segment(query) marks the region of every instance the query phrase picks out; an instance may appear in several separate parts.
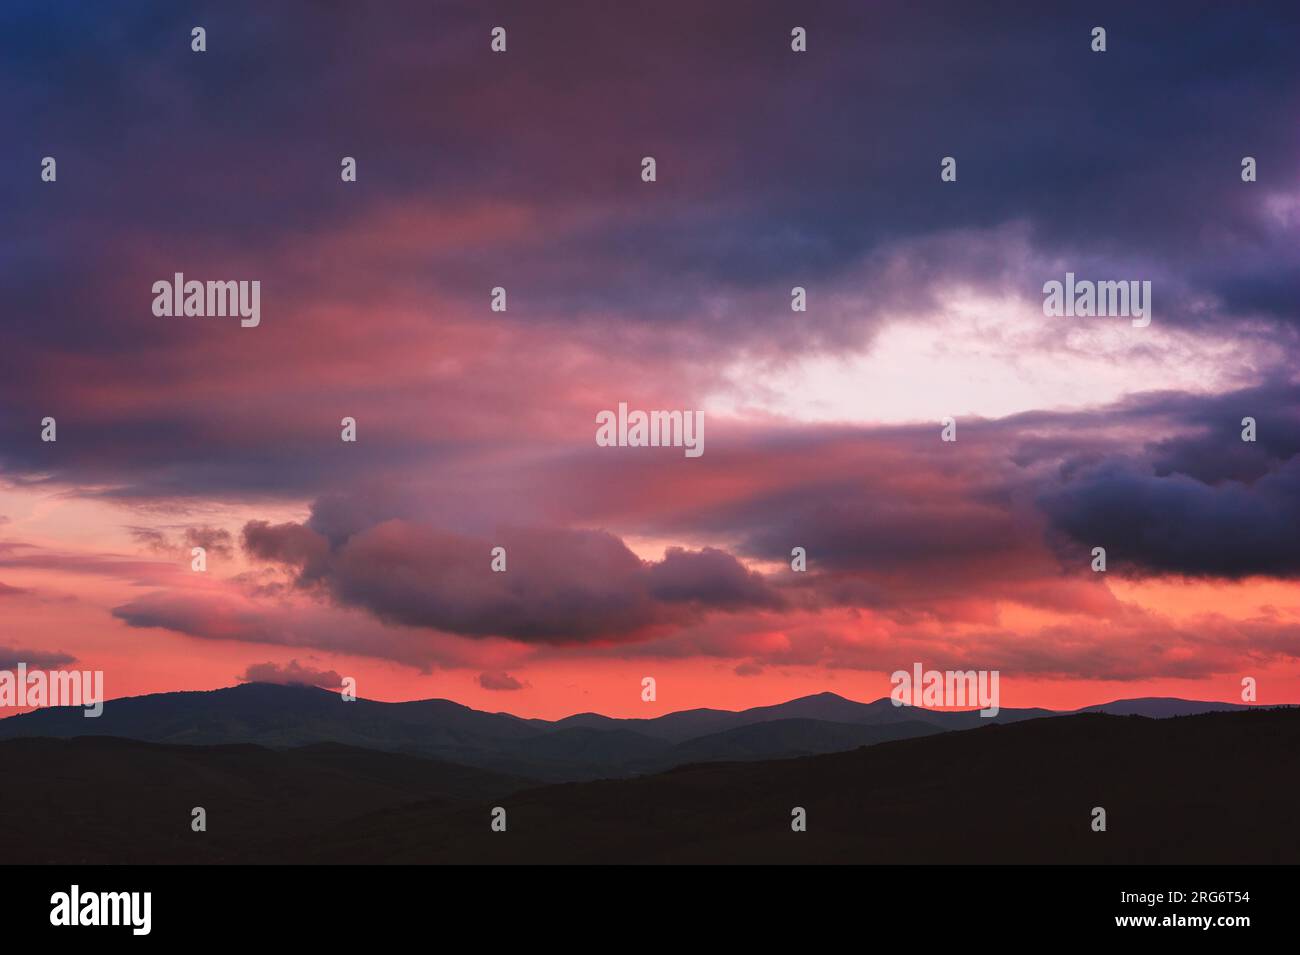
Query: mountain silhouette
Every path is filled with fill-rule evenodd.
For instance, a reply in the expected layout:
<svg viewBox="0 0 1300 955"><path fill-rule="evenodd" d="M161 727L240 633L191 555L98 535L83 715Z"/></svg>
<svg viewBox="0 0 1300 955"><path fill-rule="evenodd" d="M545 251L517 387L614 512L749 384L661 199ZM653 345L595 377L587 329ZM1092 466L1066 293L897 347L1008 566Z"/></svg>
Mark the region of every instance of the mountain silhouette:
<svg viewBox="0 0 1300 955"><path fill-rule="evenodd" d="M1075 712L1099 712L1114 715L1133 715L1160 718L1193 715L1210 712L1248 710L1250 706L1243 704L1183 700L1176 698L1138 698L1111 702L1083 708Z"/></svg>
<svg viewBox="0 0 1300 955"><path fill-rule="evenodd" d="M212 745L248 743L279 750L327 742L373 750L434 758L500 773L551 782L576 781L659 771L689 762L776 758L832 752L895 739L1060 715L1046 709L1001 709L995 718L982 718L976 710L948 711L896 706L888 698L862 704L828 692L740 711L693 709L651 718L614 718L588 712L553 721L484 712L441 699L391 703L360 699L345 703L337 693L314 687L248 683L218 690L162 693L108 701L100 718L86 719L79 708L47 708L0 720L0 738L106 736L169 744ZM1103 712L1163 716L1235 708L1227 704L1152 699L1113 702L1094 708Z"/></svg>

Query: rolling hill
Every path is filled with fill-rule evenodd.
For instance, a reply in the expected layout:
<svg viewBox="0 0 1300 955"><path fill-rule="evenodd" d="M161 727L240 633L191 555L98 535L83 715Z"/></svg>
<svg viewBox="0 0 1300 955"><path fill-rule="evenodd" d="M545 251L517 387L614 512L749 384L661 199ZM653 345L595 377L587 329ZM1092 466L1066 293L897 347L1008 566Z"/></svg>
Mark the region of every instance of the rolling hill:
<svg viewBox="0 0 1300 955"><path fill-rule="evenodd" d="M535 782L434 760L373 751L329 743L276 751L248 744L205 746L165 745L106 737L81 737L65 740L38 738L0 741L0 757L11 767L10 784L0 788L0 858L7 863L54 863L223 862L273 860L282 856L286 842L298 853L355 815L419 802L444 809L470 799L500 799ZM192 808L201 806L207 813L207 832L191 831Z"/></svg>
<svg viewBox="0 0 1300 955"><path fill-rule="evenodd" d="M630 778L546 785L424 758L366 751L334 744L276 750L251 745L181 746L98 737L0 741L11 779L0 791L0 857L8 862L637 863L1294 863L1300 859L1300 822L1293 809L1300 772L1300 709L1283 709L1160 719L1083 714L922 735L835 753L791 759L706 763ZM208 832L192 833L189 813L195 805L208 810ZM790 745L803 745L803 724L780 720ZM493 833L488 824L495 805L507 810L507 831ZM807 832L791 831L791 811L799 806L807 813ZM1094 807L1106 809L1106 832L1092 831Z"/></svg>

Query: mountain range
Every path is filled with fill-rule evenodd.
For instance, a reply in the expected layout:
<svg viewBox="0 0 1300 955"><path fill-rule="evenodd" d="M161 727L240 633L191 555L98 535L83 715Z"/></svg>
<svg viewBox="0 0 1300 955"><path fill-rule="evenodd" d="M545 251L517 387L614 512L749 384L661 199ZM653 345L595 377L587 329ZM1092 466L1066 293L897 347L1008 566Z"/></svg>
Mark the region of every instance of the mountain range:
<svg viewBox="0 0 1300 955"><path fill-rule="evenodd" d="M100 718L86 719L79 708L47 708L0 720L0 738L106 736L163 744L212 745L250 744L284 750L325 743L435 759L515 777L548 782L577 781L652 773L691 763L777 759L843 751L889 741L1062 715L1047 709L1001 709L996 717L982 718L977 711L945 711L896 706L888 698L862 704L828 692L741 711L691 709L652 718L613 718L587 712L552 721L479 711L445 699L389 703L360 699L345 703L337 693L314 687L248 683L216 690L160 693L108 701ZM1150 698L1118 701L1087 708L1085 712L1163 717L1248 708L1235 704Z"/></svg>

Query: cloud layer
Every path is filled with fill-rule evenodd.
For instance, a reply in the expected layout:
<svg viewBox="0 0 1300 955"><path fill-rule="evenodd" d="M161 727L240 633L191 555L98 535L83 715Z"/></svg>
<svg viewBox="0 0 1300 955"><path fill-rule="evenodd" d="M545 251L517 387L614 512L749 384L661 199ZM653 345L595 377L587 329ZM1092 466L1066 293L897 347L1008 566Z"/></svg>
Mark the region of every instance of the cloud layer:
<svg viewBox="0 0 1300 955"><path fill-rule="evenodd" d="M554 698L659 660L705 693L720 672L756 689L939 658L1063 681L1193 679L1296 664L1300 613L1300 263L1300 142L1294 60L1300 25L1285 2L1227 8L1101 3L1084 18L1031 3L978 10L967 3L724 2L696 5L393 3L365 10L292 1L271 8L240 2L204 10L209 52L189 52L190 13L13 4L0 15L0 110L10 134L0 163L5 343L0 358L0 598L32 653L106 654L143 685L225 678L331 680L344 671L460 678L468 691ZM618 405L706 412L706 454L595 446L594 415ZM1065 275L1153 282L1153 324L1043 316L1041 285ZM261 281L263 323L152 315L151 284L175 275ZM489 29L507 25L509 52L490 53ZM791 26L808 28L808 53L789 51ZM1105 55L1088 49L1096 22L1109 30ZM42 156L58 159L57 182L39 181ZM357 158L358 182L340 181L341 157ZM957 418L957 442L939 440L943 415ZM791 287L807 289L808 312L791 312ZM191 571L190 548L207 548L209 570ZM957 182L939 180L942 157L957 159ZM658 181L639 179L645 155L657 158ZM1258 181L1241 181L1244 156L1258 160ZM508 289L507 311L489 307L496 286ZM1089 566L1096 546L1107 550L1105 575ZM357 442L341 441L342 419L356 420Z"/></svg>

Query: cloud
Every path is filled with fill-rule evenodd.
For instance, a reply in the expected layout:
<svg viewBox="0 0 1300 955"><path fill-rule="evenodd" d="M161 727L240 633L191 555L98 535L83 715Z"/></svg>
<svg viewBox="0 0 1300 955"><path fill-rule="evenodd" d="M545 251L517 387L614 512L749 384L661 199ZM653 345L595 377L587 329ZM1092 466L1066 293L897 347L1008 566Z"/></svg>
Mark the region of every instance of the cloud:
<svg viewBox="0 0 1300 955"><path fill-rule="evenodd" d="M496 691L513 691L529 688L529 684L518 680L504 671L490 671L479 674L478 683L484 689Z"/></svg>
<svg viewBox="0 0 1300 955"><path fill-rule="evenodd" d="M158 585L176 580L182 573L178 565L159 561L148 561L111 553L87 553L71 551L53 550L20 541L0 541L0 567L114 578L139 584Z"/></svg>
<svg viewBox="0 0 1300 955"><path fill-rule="evenodd" d="M1227 674L1237 686L1242 674L1300 660L1300 618L1259 610L1173 616L1130 602L1120 602L1105 616L1047 616L1042 623L993 618L991 622L934 620L917 613L912 620L899 620L851 607L826 609L816 614L798 613L779 618L712 621L617 651L620 659L715 660L731 662L736 675L757 675L756 669L794 668L887 674L920 660L941 669L997 669L1009 680L1059 679L1131 682L1163 678L1206 679ZM1227 607L1239 596L1228 590L1208 591ZM611 655L609 648L589 652Z"/></svg>
<svg viewBox="0 0 1300 955"><path fill-rule="evenodd" d="M244 545L250 556L295 568L302 588L319 588L340 604L365 609L386 622L433 629L473 637L502 636L528 643L563 644L640 639L652 628L676 625L711 613L780 606L781 598L760 576L723 551L711 548L696 552L671 547L659 562L641 560L618 538L606 532L563 528L507 528L491 540L469 538L405 520L387 520L356 533L332 549L324 536L303 525L251 523L245 528ZM493 546L506 547L507 572L495 573L488 569Z"/></svg>
<svg viewBox="0 0 1300 955"><path fill-rule="evenodd" d="M19 663L25 663L29 669L59 669L77 661L75 657L60 651L54 652L0 646L0 670L15 670Z"/></svg>
<svg viewBox="0 0 1300 955"><path fill-rule="evenodd" d="M14 323L0 358L0 468L16 479L135 502L192 498L314 500L373 476L433 471L441 484L492 454L498 466L532 459L528 435L575 448L586 435L593 394L625 386L695 401L727 388L731 363L862 351L901 321L948 321L973 296L1034 303L1047 271L1156 280L1157 324L1179 329L1201 346L1249 338L1251 359L1272 348L1293 359L1300 283L1289 188L1299 161L1283 117L1299 106L1289 63L1295 33L1282 2L1190 13L1174 35L1161 8L1116 12L1115 34L1142 39L1097 58L1052 11L975 17L957 0L923 11L892 1L868 17L848 3L830 4L807 57L774 54L773 37L789 37L784 4L728 0L692 17L690 31L654 7L593 18L579 9L514 9L512 53L484 64L479 18L451 16L431 38L408 30L428 12L411 0L379 16L293 4L228 24L221 48L261 97L254 111L217 76L196 71L171 22L87 11L81 28L45 27L40 45L24 39L37 25L21 12L0 21L0 107L27 136L0 166L13 182L42 143L62 142L61 169L127 168L166 131L177 152L156 174L96 190L84 175L15 194L5 213L24 243L0 264L0 281L16 314L60 316L58 321ZM220 323L155 319L148 311L150 283L177 270L196 277L258 275L267 290L266 321L252 334ZM354 188L324 188L319 156L340 154L337 129L384 146ZM1260 158L1261 183L1240 183L1235 156L1206 156L1199 140L1205 127ZM336 405L358 418L366 455L339 454ZM643 142L653 143L663 173L650 202L636 177ZM261 164L254 173L223 160L230 134L254 145ZM484 291L510 273L510 312L485 315ZM1179 354L1149 336L1130 341L1133 361ZM787 297L792 284L808 286L813 312L792 322ZM35 442L33 424L57 408L63 440ZM431 97L446 105L436 130L407 121ZM911 96L826 96L826 90L883 89L882 77ZM88 82L110 64L129 101ZM960 183L939 183L938 159L957 152ZM1111 144L1162 156L1158 166L1127 163ZM798 116L798 135L773 137L773 115ZM1207 79L1195 53L1212 47L1223 72ZM50 215L49 199L85 187L63 214ZM292 92L305 84L331 93L309 104ZM535 78L601 75L596 86ZM335 65L344 53L358 68L342 80ZM1076 120L1062 150L1060 116ZM499 135L500 116L510 116L509 149ZM320 26L304 43L301 15Z"/></svg>
<svg viewBox="0 0 1300 955"><path fill-rule="evenodd" d="M1108 568L1143 574L1175 574L1234 579L1258 575L1287 578L1300 577L1300 552L1295 533L1300 526L1300 460L1299 456L1249 485L1233 480L1211 486L1179 472L1159 476L1126 461L1109 461L1087 470L1059 488L1045 492L1040 501L1055 527L1081 548L1100 545L1106 548Z"/></svg>
<svg viewBox="0 0 1300 955"><path fill-rule="evenodd" d="M204 526L178 528L129 526L127 530L135 541L151 552L173 556L189 556L192 547L203 547L211 555L227 558L233 556L233 537L226 529ZM170 537L169 530L181 531L179 538Z"/></svg>
<svg viewBox="0 0 1300 955"><path fill-rule="evenodd" d="M295 658L286 664L269 662L249 665L240 679L247 682L260 682L290 685L303 685L336 689L342 685L342 678L335 670L322 670L301 664Z"/></svg>
<svg viewBox="0 0 1300 955"><path fill-rule="evenodd" d="M586 518L660 538L695 538L729 544L669 545L659 560L641 560L612 532L558 526L509 528L482 537L438 528L444 502L398 482L322 498L306 523L249 521L242 537L249 556L292 572L295 589L393 625L478 639L497 636L535 647L656 645L666 633L722 632L729 618L753 622L852 607L904 628L927 624L995 626L1010 603L1069 618L1118 619L1125 608L1103 578L1088 571L1087 551L1104 537L1114 575L1189 574L1231 580L1253 575L1293 577L1296 559L1285 530L1295 524L1297 466L1287 435L1295 388L1277 386L1219 396L1155 393L1092 410L1029 413L996 420L963 420L960 445L943 445L934 426L749 428L739 431L725 455L695 461L689 476L658 458L632 468L614 457L553 458L537 480L550 514L565 520ZM1194 463L1222 440L1230 451L1241 443L1237 432L1206 429L1240 406L1264 406L1270 437L1250 461L1251 481L1199 480L1170 467L1179 455ZM591 466L586 483L595 490L569 511L563 490ZM490 573L489 553L498 544L508 549L508 572ZM808 573L788 571L790 548L807 548Z"/></svg>
<svg viewBox="0 0 1300 955"><path fill-rule="evenodd" d="M890 666L899 643L1004 658L1033 673L1202 672L1248 650L1246 609L1197 633L1133 609L1119 583L1188 575L1206 586L1254 577L1294 580L1300 431L1296 172L1294 63L1300 27L1283 1L1188 10L1172 32L1164 5L1115 7L1106 57L1089 53L1087 31L1044 7L987 11L958 0L827 4L809 11L812 54L788 54L789 6L774 0L721 0L683 20L661 5L624 5L607 17L574 6L511 4L511 54L486 59L482 18L457 11L426 32L427 4L400 0L377 11L291 2L225 23L220 53L236 71L198 71L175 22L140 11L0 12L0 107L19 133L0 163L6 181L34 183L29 158L58 148L60 183L12 191L0 278L12 314L0 356L0 466L6 491L150 513L195 499L219 504L233 527L132 525L138 546L171 559L195 545L235 560L235 542L274 570L200 585L182 564L76 549L1 542L0 572L95 576L122 624L196 637L363 654L425 669L452 660L494 674L498 638L513 655L732 655L740 669L790 662ZM889 407L890 387L868 398L849 374L840 405L851 422L911 420L908 425L803 424L822 397L791 392L785 419L745 403L762 388L786 395L784 370L805 361L903 355L900 393L948 392L911 337L918 328L971 362L952 392L961 440L943 446L934 423ZM624 398L641 407L709 407L707 455L609 453L592 445L592 413ZM1154 281L1152 329L1038 321L1041 283L1068 270L1084 277ZM253 332L216 320L156 319L148 310L150 284L178 270L194 278L260 278L264 323ZM154 153L164 130L169 161L105 189L99 175ZM995 420L961 412L1005 385L1010 407L1040 409ZM1021 382L1057 368L1075 412ZM335 158L369 142L355 187L339 184ZM1130 393L1174 380L1203 392L1259 382L1231 393ZM1289 646L1282 622L1249 631L1280 654ZM1108 546L1110 576L1091 575L1083 558L1098 543ZM509 312L489 313L485 290L508 280ZM656 154L661 180L642 189L637 159ZM1241 183L1238 152L1259 158L1260 182ZM510 555L505 575L488 571L489 549L501 543ZM437 126L409 122L430 100L443 104ZM36 422L57 414L59 442L39 442ZM359 444L338 441L341 415L358 418ZM809 313L789 312L791 285L809 289ZM939 158L958 158L959 183L939 182ZM1239 441L1242 416L1258 418L1258 442ZM794 545L808 549L808 573L788 569ZM963 338L966 316L982 308L991 319ZM259 162L230 163L232 136ZM1166 639L1178 654L1124 651Z"/></svg>
<svg viewBox="0 0 1300 955"><path fill-rule="evenodd" d="M243 546L248 553L262 560L298 567L303 580L315 580L326 572L326 563L329 557L329 544L323 537L307 527L294 523L272 525L264 521L250 521L243 529Z"/></svg>
<svg viewBox="0 0 1300 955"><path fill-rule="evenodd" d="M134 629L158 628L205 640L225 640L291 647L303 647L391 660L426 671L442 657L456 658L425 635L406 628L384 626L365 616L321 605L311 600L264 600L215 584L206 589L157 590L142 594L112 609L112 616Z"/></svg>

